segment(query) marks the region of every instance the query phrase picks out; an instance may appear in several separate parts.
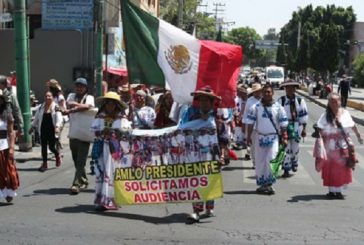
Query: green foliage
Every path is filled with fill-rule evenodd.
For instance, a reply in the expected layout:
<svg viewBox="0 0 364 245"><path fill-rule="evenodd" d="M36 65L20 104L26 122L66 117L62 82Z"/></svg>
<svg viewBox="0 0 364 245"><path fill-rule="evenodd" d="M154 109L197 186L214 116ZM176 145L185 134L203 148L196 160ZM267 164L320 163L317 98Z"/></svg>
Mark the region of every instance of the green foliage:
<svg viewBox="0 0 364 245"><path fill-rule="evenodd" d="M199 2L198 0L184 0L183 19L183 25L182 29L191 34L196 26L196 37L199 39L208 39L215 40L217 32L215 26L215 22L214 18L210 17L204 13L198 12L196 10L198 6ZM160 0L160 18L176 26L178 21L178 1L174 0Z"/></svg>
<svg viewBox="0 0 364 245"><path fill-rule="evenodd" d="M354 78L357 82L360 87L363 87L364 85L364 54L360 54L353 62L354 72Z"/></svg>
<svg viewBox="0 0 364 245"><path fill-rule="evenodd" d="M248 62L253 60L255 61L259 59L263 56L263 51L255 49L255 42L256 40L260 40L262 39L259 34L255 31L255 29L248 27L239 27L241 28L237 28L230 30L225 38L224 36L224 41L230 43L242 46L244 55L244 62L248 63Z"/></svg>
<svg viewBox="0 0 364 245"><path fill-rule="evenodd" d="M338 69L340 54L339 50L347 50L346 42L350 37L353 23L357 20L352 7L344 8L333 5L327 5L326 7L320 6L314 9L311 4L303 8L301 8L297 11L293 12L291 20L281 29L280 38L280 43L285 43L288 45L278 47L277 56L278 61L282 64L287 64L288 69L295 71L299 71L308 67L311 67L320 72L333 72ZM298 27L300 22L301 24L301 29L300 44L298 49ZM340 57L344 59L345 57Z"/></svg>

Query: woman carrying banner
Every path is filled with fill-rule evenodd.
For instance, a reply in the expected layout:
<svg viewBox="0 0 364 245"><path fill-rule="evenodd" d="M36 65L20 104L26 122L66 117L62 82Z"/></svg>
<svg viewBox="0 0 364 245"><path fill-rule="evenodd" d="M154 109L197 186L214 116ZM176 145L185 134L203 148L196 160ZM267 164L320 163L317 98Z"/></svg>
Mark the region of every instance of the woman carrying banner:
<svg viewBox="0 0 364 245"><path fill-rule="evenodd" d="M131 124L125 117L124 111L128 106L120 100L120 96L114 92L108 92L102 97L97 98L95 102L101 106L90 129L95 133L97 146L93 148L93 157L97 157L95 172L96 172L95 200L94 202L96 210L103 211L113 209L118 209L114 199L114 179L113 181L115 165L121 167L122 153L122 147L120 143L122 139L121 135L131 128Z"/></svg>
<svg viewBox="0 0 364 245"><path fill-rule="evenodd" d="M202 88L197 90L191 94L197 102L198 105L189 107L185 113L182 118L182 122L186 123L190 121L200 119L211 122L210 126L216 129L216 123L215 121L216 113L214 109L215 102L221 100L221 98L215 94L213 90L208 86ZM204 202L197 202L193 204L193 213L188 216L188 222L191 223L198 222L200 218L200 213L204 211ZM211 218L214 214L213 210L214 208L214 200L208 200L205 204L206 211L205 215ZM224 161L224 155L220 152L220 161ZM179 126L183 126L181 123Z"/></svg>
<svg viewBox="0 0 364 245"><path fill-rule="evenodd" d="M13 129L14 120L12 114L11 109L6 104L6 100L4 95L3 90L0 89L0 199L5 198L7 202L11 202L16 195L16 191L19 186L19 179L15 164L14 156L15 138L15 133Z"/></svg>
<svg viewBox="0 0 364 245"><path fill-rule="evenodd" d="M350 154L350 148L354 150L354 144L349 135L350 130L353 130L360 144L363 144L363 139L350 114L347 110L341 107L341 99L339 94L335 93L331 93L328 97L328 104L326 108L326 112L322 114L317 123L317 126L319 130L318 140L322 140L321 144L315 144L314 155L316 159L316 170L322 171L321 175L323 180L323 185L328 187L329 192L325 195L329 199L344 199L342 192L348 184L352 182L352 167L346 165Z"/></svg>

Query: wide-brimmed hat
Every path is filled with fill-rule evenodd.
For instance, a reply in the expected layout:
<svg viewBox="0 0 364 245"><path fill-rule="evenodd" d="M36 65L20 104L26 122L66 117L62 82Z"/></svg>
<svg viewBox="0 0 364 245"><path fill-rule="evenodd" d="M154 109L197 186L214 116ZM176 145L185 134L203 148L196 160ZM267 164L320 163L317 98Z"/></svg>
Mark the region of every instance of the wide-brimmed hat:
<svg viewBox="0 0 364 245"><path fill-rule="evenodd" d="M287 80L283 82L280 86L280 87L291 86L295 86L299 87L300 85L300 83L292 79L287 79Z"/></svg>
<svg viewBox="0 0 364 245"><path fill-rule="evenodd" d="M249 94L254 93L254 92L262 90L262 85L259 83L253 83L250 91Z"/></svg>
<svg viewBox="0 0 364 245"><path fill-rule="evenodd" d="M214 99L221 100L221 97L215 94L211 87L209 86L205 86L201 88L196 90L196 91L191 93L191 96L194 96L196 98L203 96L206 96Z"/></svg>
<svg viewBox="0 0 364 245"><path fill-rule="evenodd" d="M127 105L122 101L121 100L119 94L118 94L115 92L109 91L103 96L97 98L96 101L97 104L100 105L104 104L105 100L113 100L119 104L123 109L127 108Z"/></svg>
<svg viewBox="0 0 364 245"><path fill-rule="evenodd" d="M247 87L243 84L239 84L237 88L237 90L244 93L248 93L248 91Z"/></svg>
<svg viewBox="0 0 364 245"><path fill-rule="evenodd" d="M51 87L56 89L60 91L62 90L62 89L58 81L54 79L50 79L49 82L48 80L46 84L50 89Z"/></svg>

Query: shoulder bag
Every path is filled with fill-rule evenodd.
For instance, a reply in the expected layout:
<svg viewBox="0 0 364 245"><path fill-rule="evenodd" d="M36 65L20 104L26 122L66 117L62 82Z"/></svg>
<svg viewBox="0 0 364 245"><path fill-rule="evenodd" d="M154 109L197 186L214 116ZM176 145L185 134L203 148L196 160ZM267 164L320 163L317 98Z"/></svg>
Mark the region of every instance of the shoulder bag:
<svg viewBox="0 0 364 245"><path fill-rule="evenodd" d="M348 146L348 154L346 154L346 166L349 168L354 169L356 164L358 161L356 157L355 152L354 146L350 141L349 143L348 137L349 137L346 133L341 123L337 120L335 120L335 122L340 130Z"/></svg>

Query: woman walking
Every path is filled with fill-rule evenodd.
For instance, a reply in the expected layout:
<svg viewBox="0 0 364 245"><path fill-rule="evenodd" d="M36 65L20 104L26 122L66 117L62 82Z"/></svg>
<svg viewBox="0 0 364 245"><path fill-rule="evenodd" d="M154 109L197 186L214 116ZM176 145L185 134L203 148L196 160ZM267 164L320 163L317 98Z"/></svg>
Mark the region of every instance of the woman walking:
<svg viewBox="0 0 364 245"><path fill-rule="evenodd" d="M61 164L61 159L59 151L56 147L56 134L59 134L63 119L62 114L59 108L54 101L53 95L49 90L45 94L45 101L37 110L29 133L32 133L34 127L37 129L39 133L41 141L41 149L43 162L38 171L43 172L48 169L47 159L48 161L47 146L50 150L55 155L56 159L56 167L59 167Z"/></svg>
<svg viewBox="0 0 364 245"><path fill-rule="evenodd" d="M93 150L93 158L96 158L96 175L95 198L94 204L96 205L96 210L101 211L117 209L117 206L114 199L114 183L113 179L115 167L120 166L123 152L120 142L122 139L121 135L123 134L125 130L131 129L131 124L125 117L124 111L128 106L120 100L120 96L114 92L107 92L104 97L100 97L95 101L101 106L90 129L95 132L96 139Z"/></svg>
<svg viewBox="0 0 364 245"><path fill-rule="evenodd" d="M15 164L14 155L15 137L15 133L13 129L14 121L11 110L6 105L6 100L2 90L0 90L0 199L5 198L7 202L11 202L16 195L16 191L19 186L19 180L18 175Z"/></svg>
<svg viewBox="0 0 364 245"><path fill-rule="evenodd" d="M349 153L350 149L354 149L354 144L349 135L350 130L353 130L357 137L358 141L362 144L363 140L351 116L347 110L341 107L341 99L339 94L335 93L331 93L328 97L328 104L326 108L326 112L323 113L317 123L320 137L317 141L322 143L315 143L314 156L316 159L316 170L321 171L321 175L323 180L323 185L328 187L329 191L326 196L329 199L344 199L343 191L348 184L352 182L352 168L346 165L350 155Z"/></svg>

